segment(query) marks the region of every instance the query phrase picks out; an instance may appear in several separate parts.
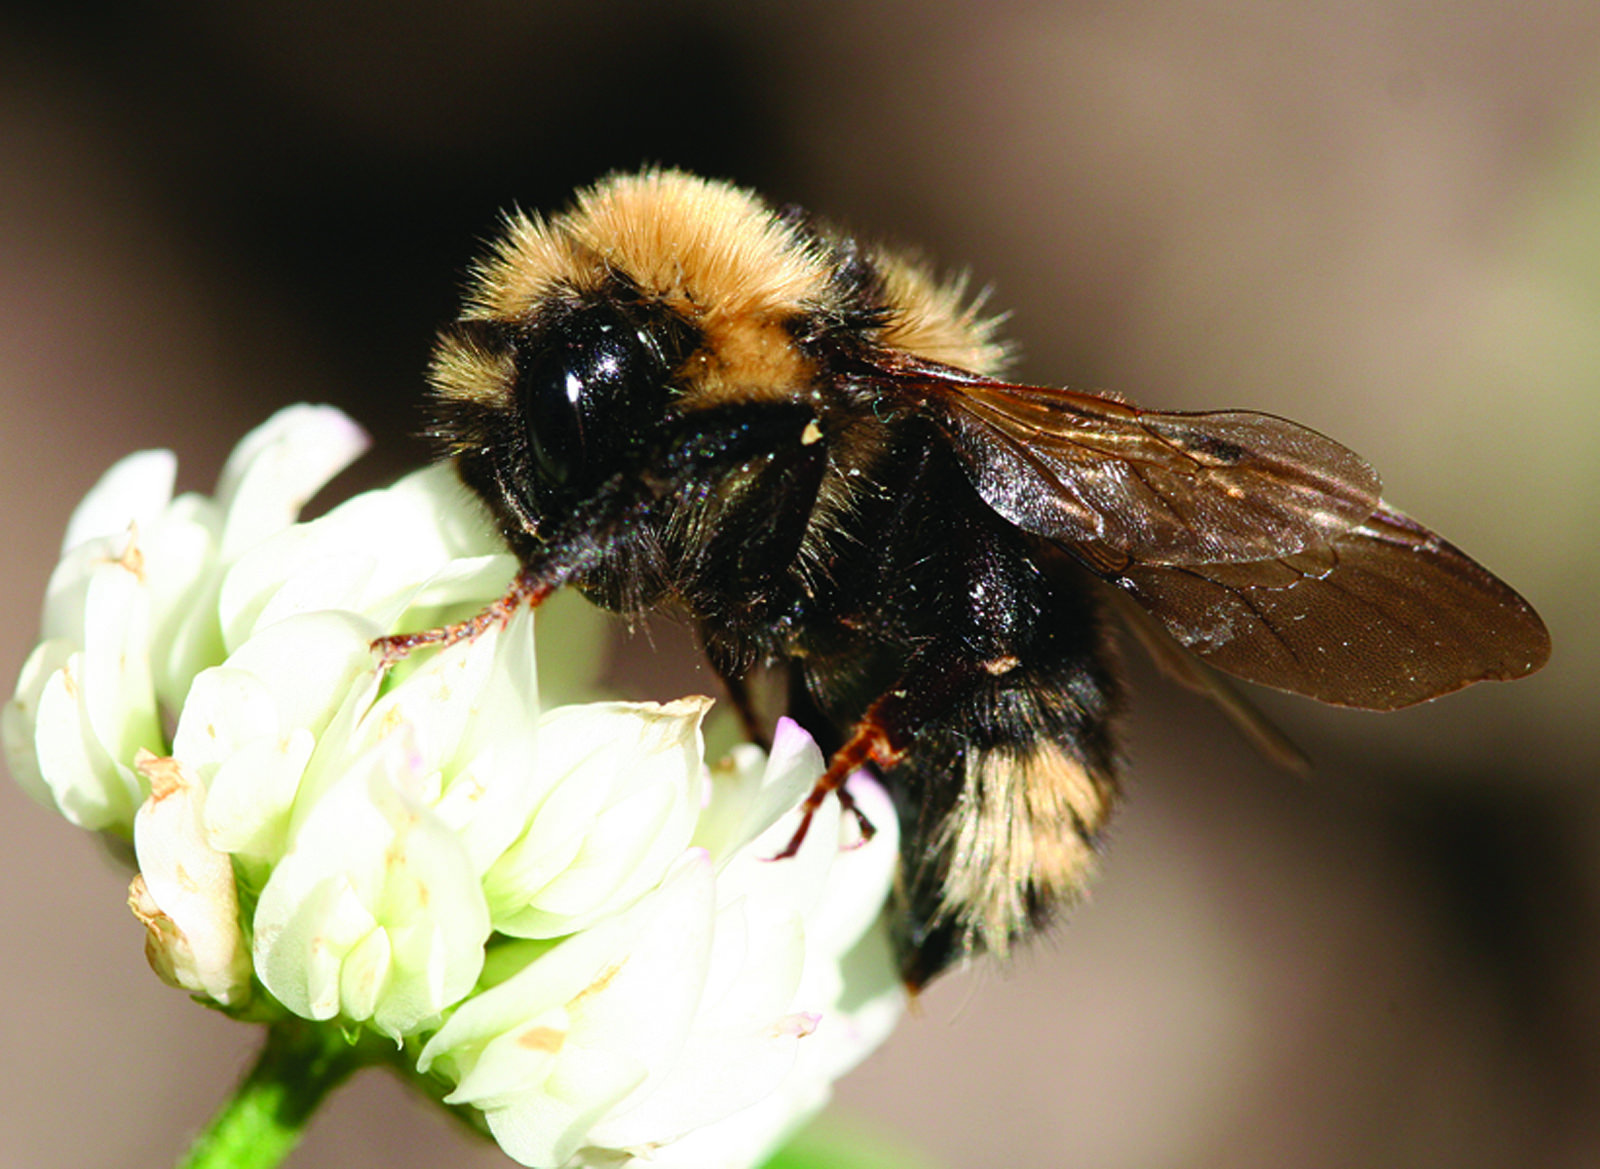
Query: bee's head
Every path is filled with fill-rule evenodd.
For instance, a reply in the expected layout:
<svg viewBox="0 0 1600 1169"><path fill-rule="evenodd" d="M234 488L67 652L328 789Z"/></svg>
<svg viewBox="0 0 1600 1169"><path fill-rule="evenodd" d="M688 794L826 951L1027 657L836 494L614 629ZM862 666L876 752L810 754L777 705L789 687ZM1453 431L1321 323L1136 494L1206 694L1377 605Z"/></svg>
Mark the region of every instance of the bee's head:
<svg viewBox="0 0 1600 1169"><path fill-rule="evenodd" d="M507 530L514 535L537 537L620 472L636 470L647 458L672 410L671 370L675 354L674 331L661 312L613 296L593 296L549 299L537 311L518 321L467 319L444 331L433 360L432 379L439 408L435 434L460 462L463 478L494 506Z"/></svg>

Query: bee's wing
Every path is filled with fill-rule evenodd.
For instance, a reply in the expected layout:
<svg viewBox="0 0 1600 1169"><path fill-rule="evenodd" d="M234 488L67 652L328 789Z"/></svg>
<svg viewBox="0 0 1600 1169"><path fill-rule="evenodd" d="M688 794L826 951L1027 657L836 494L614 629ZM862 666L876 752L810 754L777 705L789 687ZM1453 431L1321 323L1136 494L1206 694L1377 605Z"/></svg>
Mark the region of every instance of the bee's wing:
<svg viewBox="0 0 1600 1169"><path fill-rule="evenodd" d="M1398 511L1381 504L1374 514L1322 548L1252 563L1173 565L1143 562L1103 545L1083 544L1067 549L1099 576L1123 589L1185 647L1228 674L1335 704L1377 710L1396 709L1442 695L1481 680L1510 680L1537 671L1548 658L1551 643L1540 617L1519 594L1443 538Z"/></svg>
<svg viewBox="0 0 1600 1169"><path fill-rule="evenodd" d="M1372 467L1347 448L1301 425L1268 415L1241 411L1190 414L1143 411L1109 399L1062 390L1002 383L902 357L889 377L901 392L915 395L940 418L955 449L969 466L979 494L998 513L1021 529L1065 543L1094 541L1150 564L1213 564L1261 560L1320 546L1363 521L1379 503L1380 482Z"/></svg>
<svg viewBox="0 0 1600 1169"><path fill-rule="evenodd" d="M1378 476L1360 457L1329 438L1284 419L1248 412L1188 414L1144 411L1107 399L1055 389L1010 385L900 354L880 369L880 387L913 398L939 418L986 504L1015 526L1057 543L1094 572L1125 591L1185 647L1226 673L1335 704L1391 710L1447 693L1479 680L1517 678L1538 669L1549 656L1549 637L1537 614L1517 593L1441 537L1381 502Z"/></svg>

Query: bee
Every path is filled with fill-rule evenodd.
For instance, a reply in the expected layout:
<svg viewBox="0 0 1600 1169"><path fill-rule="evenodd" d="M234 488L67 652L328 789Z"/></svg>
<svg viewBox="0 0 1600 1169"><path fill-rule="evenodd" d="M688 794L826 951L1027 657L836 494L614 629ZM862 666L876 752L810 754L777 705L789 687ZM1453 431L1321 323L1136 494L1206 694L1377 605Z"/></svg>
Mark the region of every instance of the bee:
<svg viewBox="0 0 1600 1169"><path fill-rule="evenodd" d="M665 169L608 177L550 219L515 214L473 275L460 320L442 331L432 363L433 438L490 510L522 567L505 598L462 626L390 639L390 652L468 636L570 583L603 607L632 617L665 607L686 617L748 724L752 673L771 667L788 674L789 710L831 754L786 856L830 794L853 811L844 780L861 767L877 773L895 800L903 841L892 928L903 981L915 989L971 955L1008 952L1082 892L1119 787L1118 717L1125 703L1111 628L1117 612L1179 677L1210 691L1266 745L1275 742L1213 671L1340 705L1389 711L1484 680L1521 678L1545 663L1550 640L1537 614L1519 595L1448 542L1383 501L1374 469L1344 446L1296 423L1258 412L1148 412L1106 397L1004 380L1008 351L978 299L908 255L863 242L798 211L773 209L748 190Z"/></svg>

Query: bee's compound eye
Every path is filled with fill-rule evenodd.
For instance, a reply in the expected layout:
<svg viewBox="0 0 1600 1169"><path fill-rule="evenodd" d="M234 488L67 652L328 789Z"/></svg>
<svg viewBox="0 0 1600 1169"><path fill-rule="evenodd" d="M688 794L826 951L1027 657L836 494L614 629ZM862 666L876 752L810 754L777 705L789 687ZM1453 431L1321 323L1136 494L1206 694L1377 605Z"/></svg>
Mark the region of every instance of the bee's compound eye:
<svg viewBox="0 0 1600 1169"><path fill-rule="evenodd" d="M571 368L566 346L543 350L521 366L518 373L517 394L526 424L527 436L536 474L552 486L565 486L582 459L583 441L583 421L580 413L583 388L581 376Z"/></svg>
<svg viewBox="0 0 1600 1169"><path fill-rule="evenodd" d="M534 472L546 496L572 495L597 484L618 470L618 463L648 422L660 416L666 393L664 369L642 342L634 324L615 306L605 302L577 306L550 321L518 360L517 397L524 416Z"/></svg>

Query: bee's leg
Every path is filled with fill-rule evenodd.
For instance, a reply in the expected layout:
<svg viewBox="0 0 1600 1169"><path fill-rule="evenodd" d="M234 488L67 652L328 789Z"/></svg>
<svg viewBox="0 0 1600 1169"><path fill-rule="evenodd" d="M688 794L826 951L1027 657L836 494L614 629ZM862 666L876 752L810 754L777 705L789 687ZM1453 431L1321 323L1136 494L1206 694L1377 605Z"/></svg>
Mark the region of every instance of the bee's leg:
<svg viewBox="0 0 1600 1169"><path fill-rule="evenodd" d="M902 761L915 735L929 723L939 720L981 679L992 675L997 668L1010 669L1010 664L974 660L946 645L932 647L932 651L918 654L900 682L872 703L856 724L850 736L835 750L826 769L800 807L801 821L789 843L773 859L793 857L803 842L816 813L830 795L837 795L844 810L854 815L864 840L870 840L876 829L854 803L844 785L850 775L870 763L886 772Z"/></svg>
<svg viewBox="0 0 1600 1169"><path fill-rule="evenodd" d="M780 860L794 856L804 842L816 813L829 795L837 795L842 809L853 814L864 841L871 839L877 830L860 810L844 786L849 776L870 760L882 763L880 756L886 754L887 735L883 729L863 719L850 739L834 754L826 771L816 782L801 806L801 821L787 845L771 859Z"/></svg>
<svg viewBox="0 0 1600 1169"><path fill-rule="evenodd" d="M503 627L522 605L537 606L553 591L553 587L525 570L518 573L505 593L472 617L462 621L430 629L382 637L374 640L372 647L379 657L380 668L386 669L418 650L429 646L446 647L475 639L496 625Z"/></svg>

